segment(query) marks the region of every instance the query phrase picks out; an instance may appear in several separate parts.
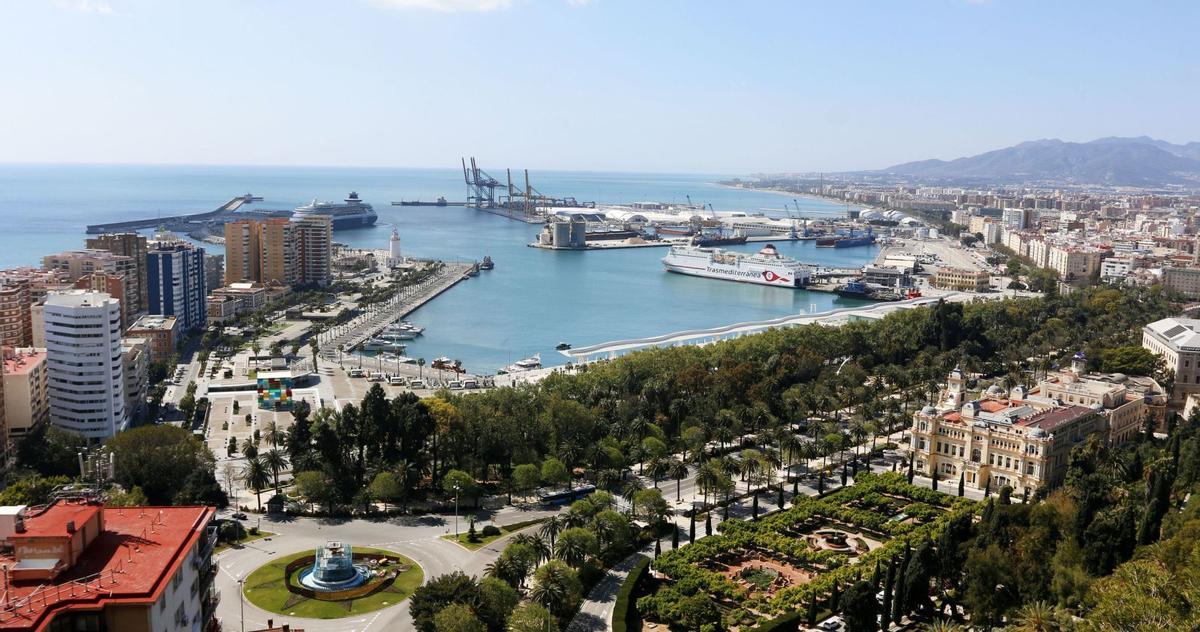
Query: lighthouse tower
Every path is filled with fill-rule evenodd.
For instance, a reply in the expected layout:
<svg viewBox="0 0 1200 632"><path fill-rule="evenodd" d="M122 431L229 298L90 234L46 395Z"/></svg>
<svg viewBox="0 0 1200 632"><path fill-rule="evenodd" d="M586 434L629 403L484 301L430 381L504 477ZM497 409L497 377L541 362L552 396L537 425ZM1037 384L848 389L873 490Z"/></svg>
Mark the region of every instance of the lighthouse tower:
<svg viewBox="0 0 1200 632"><path fill-rule="evenodd" d="M388 266L392 268L398 267L403 264L403 260L401 252L401 242L398 230L394 228L390 238L389 249Z"/></svg>

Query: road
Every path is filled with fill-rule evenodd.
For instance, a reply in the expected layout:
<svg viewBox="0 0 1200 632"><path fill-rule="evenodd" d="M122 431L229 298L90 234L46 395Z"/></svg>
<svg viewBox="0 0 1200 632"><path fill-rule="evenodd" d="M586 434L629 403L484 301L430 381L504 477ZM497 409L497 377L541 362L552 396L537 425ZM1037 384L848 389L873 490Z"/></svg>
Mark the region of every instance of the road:
<svg viewBox="0 0 1200 632"><path fill-rule="evenodd" d="M220 569L215 582L222 597L216 611L224 629L241 630L244 616L245 629L264 629L269 619L311 632L415 631L406 600L396 605L356 617L330 620L309 619L269 613L242 599L238 582L260 566L276 558L298 552L314 550L329 540L338 540L352 545L383 548L400 553L414 560L422 569L426 579L458 570L471 575L481 575L486 565L497 557L510 536L497 540L473 552L440 537L453 531L453 517L428 515L417 517L398 517L387 520L337 520L313 518L287 518L280 521L264 516L260 523L254 515L247 524L260 524L262 530L275 533L273 537L252 542L239 549L229 549L215 556ZM481 512L477 515L477 528L489 524L505 525L553 515L556 511L507 507L495 513Z"/></svg>

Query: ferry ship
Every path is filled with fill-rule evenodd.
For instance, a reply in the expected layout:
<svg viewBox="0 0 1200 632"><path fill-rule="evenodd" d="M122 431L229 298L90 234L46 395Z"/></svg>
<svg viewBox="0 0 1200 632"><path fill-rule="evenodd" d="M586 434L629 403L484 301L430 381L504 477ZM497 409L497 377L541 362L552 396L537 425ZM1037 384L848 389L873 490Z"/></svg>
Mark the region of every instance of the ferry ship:
<svg viewBox="0 0 1200 632"><path fill-rule="evenodd" d="M374 225L377 220L377 215L370 204L362 202L356 192L351 192L341 205L330 202L314 200L310 203L296 208L291 216L293 220L312 215L328 215L333 217L332 226L333 230L360 228Z"/></svg>
<svg viewBox="0 0 1200 632"><path fill-rule="evenodd" d="M780 255L774 244L768 244L755 254L745 254L694 245L672 246L662 261L667 271L708 278L752 283L776 287L801 288L807 285L811 277L811 267L793 259Z"/></svg>
<svg viewBox="0 0 1200 632"><path fill-rule="evenodd" d="M498 374L507 374L518 373L538 369L542 367L540 353L533 356L517 361L498 371Z"/></svg>

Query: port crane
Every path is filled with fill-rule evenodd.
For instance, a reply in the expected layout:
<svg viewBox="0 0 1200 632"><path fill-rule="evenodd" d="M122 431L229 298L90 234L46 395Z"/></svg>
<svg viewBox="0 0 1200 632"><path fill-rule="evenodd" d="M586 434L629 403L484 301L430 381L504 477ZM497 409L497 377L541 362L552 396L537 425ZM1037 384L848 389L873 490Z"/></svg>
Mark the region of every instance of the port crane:
<svg viewBox="0 0 1200 632"><path fill-rule="evenodd" d="M501 186L500 182L482 170L478 168L475 157L470 157L470 168L468 169L466 157L462 159L462 164L464 180L469 188L467 206L477 208L492 208L496 207L495 196L495 189Z"/></svg>

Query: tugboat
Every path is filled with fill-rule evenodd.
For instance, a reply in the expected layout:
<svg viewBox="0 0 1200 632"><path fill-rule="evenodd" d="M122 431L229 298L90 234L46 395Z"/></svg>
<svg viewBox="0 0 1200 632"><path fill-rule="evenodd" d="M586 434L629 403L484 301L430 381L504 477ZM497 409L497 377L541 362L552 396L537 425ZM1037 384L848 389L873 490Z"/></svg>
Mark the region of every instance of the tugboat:
<svg viewBox="0 0 1200 632"><path fill-rule="evenodd" d="M485 256L479 265L480 270L490 270L494 269L494 263L490 256Z"/></svg>
<svg viewBox="0 0 1200 632"><path fill-rule="evenodd" d="M568 343L564 342L560 342L555 346L556 350L563 351L571 349L572 345Z"/></svg>

